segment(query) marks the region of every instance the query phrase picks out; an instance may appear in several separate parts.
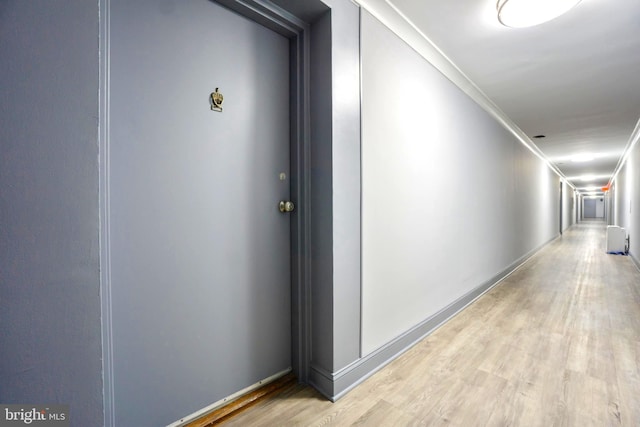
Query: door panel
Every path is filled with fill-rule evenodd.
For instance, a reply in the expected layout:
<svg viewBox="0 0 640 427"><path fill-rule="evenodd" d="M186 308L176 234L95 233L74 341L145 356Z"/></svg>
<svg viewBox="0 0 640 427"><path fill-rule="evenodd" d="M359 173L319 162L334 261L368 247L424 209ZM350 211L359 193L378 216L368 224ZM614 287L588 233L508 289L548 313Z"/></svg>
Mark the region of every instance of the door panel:
<svg viewBox="0 0 640 427"><path fill-rule="evenodd" d="M584 199L584 212L583 217L586 218L596 218L596 200L594 199Z"/></svg>
<svg viewBox="0 0 640 427"><path fill-rule="evenodd" d="M210 1L111 0L110 217L114 399L116 425L160 425L170 423L290 366L290 216L277 210L279 200L289 200L289 40ZM224 96L223 113L210 110L209 94L217 88Z"/></svg>

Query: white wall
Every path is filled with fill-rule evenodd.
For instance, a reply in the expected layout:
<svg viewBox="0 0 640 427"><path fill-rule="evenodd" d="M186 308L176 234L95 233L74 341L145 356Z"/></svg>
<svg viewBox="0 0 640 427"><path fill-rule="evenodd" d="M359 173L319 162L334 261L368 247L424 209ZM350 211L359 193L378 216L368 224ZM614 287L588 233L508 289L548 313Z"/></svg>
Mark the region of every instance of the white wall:
<svg viewBox="0 0 640 427"><path fill-rule="evenodd" d="M596 218L602 219L604 216L605 207L604 202L604 197L598 197L596 200Z"/></svg>
<svg viewBox="0 0 640 427"><path fill-rule="evenodd" d="M614 220L614 209L615 205L614 196L614 190L612 185L609 190L606 192L604 197L605 201L605 220L608 225L612 225Z"/></svg>
<svg viewBox="0 0 640 427"><path fill-rule="evenodd" d="M574 192L573 188L569 186L566 182L563 182L562 202L563 206L562 213L562 230L565 231L574 224L575 214L575 200Z"/></svg>
<svg viewBox="0 0 640 427"><path fill-rule="evenodd" d="M620 172L614 180L615 224L625 228L630 238L630 255L638 262L640 259L640 211L638 207L640 204L640 144L636 144Z"/></svg>
<svg viewBox="0 0 640 427"><path fill-rule="evenodd" d="M557 236L559 229L559 179L534 155L474 102L407 45L368 13L363 11L362 22L362 140L363 217L362 352L367 354L389 342L492 278L523 256Z"/></svg>

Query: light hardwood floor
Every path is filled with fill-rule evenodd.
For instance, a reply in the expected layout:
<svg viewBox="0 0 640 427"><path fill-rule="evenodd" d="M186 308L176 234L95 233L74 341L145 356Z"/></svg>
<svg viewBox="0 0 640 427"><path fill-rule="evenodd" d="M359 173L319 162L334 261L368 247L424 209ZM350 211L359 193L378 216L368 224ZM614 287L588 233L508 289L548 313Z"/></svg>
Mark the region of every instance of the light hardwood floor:
<svg viewBox="0 0 640 427"><path fill-rule="evenodd" d="M225 426L340 426L351 425L374 426L587 426L640 426L640 273L628 257L604 254L605 226L601 223L580 223L537 254L505 280L458 315L335 403L331 403L309 387L294 386L230 419Z"/></svg>

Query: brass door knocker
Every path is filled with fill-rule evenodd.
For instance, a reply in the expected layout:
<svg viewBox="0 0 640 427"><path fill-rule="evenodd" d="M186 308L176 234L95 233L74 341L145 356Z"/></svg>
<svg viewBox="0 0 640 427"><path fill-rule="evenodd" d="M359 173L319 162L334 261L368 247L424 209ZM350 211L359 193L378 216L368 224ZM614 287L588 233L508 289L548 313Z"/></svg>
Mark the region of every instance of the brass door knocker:
<svg viewBox="0 0 640 427"><path fill-rule="evenodd" d="M223 95L219 92L219 88L216 88L215 91L210 94L210 98L211 110L219 112L222 112L222 104L224 99Z"/></svg>

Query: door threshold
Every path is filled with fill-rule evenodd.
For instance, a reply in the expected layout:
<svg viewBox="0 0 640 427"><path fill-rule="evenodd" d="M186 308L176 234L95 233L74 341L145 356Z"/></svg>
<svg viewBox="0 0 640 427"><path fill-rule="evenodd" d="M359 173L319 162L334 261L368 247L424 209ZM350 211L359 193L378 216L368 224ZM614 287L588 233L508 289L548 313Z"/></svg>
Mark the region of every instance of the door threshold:
<svg viewBox="0 0 640 427"><path fill-rule="evenodd" d="M283 389L289 386L297 383L297 378L289 369L285 371L265 379L203 409L168 426L169 427L203 427L216 425L225 421L270 395Z"/></svg>

